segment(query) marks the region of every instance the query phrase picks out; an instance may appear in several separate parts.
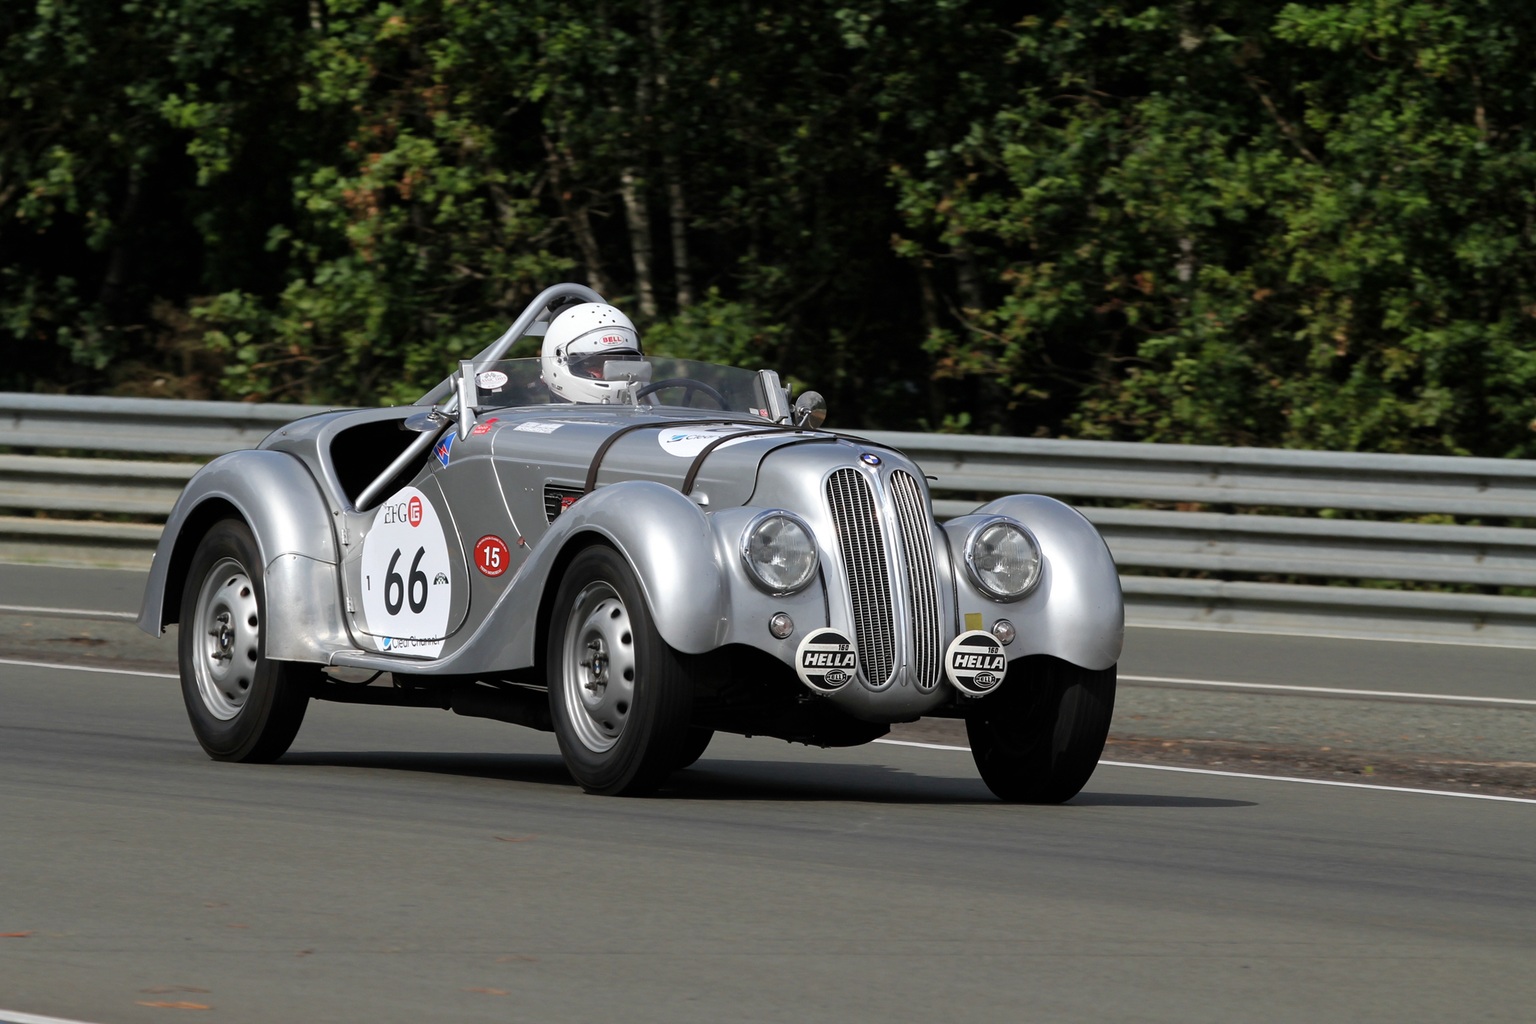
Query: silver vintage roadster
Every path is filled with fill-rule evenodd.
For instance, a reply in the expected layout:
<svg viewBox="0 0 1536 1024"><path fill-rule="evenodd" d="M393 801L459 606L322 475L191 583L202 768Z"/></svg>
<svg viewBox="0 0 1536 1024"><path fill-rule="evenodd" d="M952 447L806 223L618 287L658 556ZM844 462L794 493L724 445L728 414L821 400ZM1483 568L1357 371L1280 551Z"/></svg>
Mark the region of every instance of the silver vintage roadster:
<svg viewBox="0 0 1536 1024"><path fill-rule="evenodd" d="M826 406L810 391L793 404L777 373L644 356L632 323L589 288L568 283L544 290L501 337L412 406L331 412L297 421L200 469L175 505L153 561L139 625L154 636L176 622L183 698L198 742L215 760L269 761L288 750L311 699L447 709L553 731L571 776L590 793L644 794L696 760L717 730L829 746L862 745L922 716L962 719L981 778L1004 801L1061 802L1077 794L1094 770L1109 728L1124 621L1117 571L1098 532L1071 507L1038 494L1003 497L942 525L934 520L928 482L915 464L891 448L821 428ZM542 338L539 358L503 358L525 336Z"/></svg>

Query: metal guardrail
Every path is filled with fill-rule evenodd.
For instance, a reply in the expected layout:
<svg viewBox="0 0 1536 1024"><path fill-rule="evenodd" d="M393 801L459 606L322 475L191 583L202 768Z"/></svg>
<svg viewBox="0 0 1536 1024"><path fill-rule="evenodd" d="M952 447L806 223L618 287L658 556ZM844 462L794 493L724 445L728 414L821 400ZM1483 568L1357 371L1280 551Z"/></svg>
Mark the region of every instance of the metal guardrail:
<svg viewBox="0 0 1536 1024"><path fill-rule="evenodd" d="M871 432L861 436L898 445L949 490L999 493L1027 478L1038 493L1085 498L1223 504L1262 508L1320 508L1397 513L1536 519L1536 463L1517 460L1310 451Z"/></svg>
<svg viewBox="0 0 1536 1024"><path fill-rule="evenodd" d="M1390 588L1378 581L1481 589L1536 586L1536 529L1496 525L1424 524L1320 518L1303 509L1536 521L1536 463L1502 460L871 432L860 435L907 451L932 479L940 518L963 514L998 493L1046 493L1074 503L1100 528L1120 567L1131 624L1470 642L1536 647L1536 597ZM17 454L0 454L0 559L146 566L166 514L199 459L256 443L271 430L321 407L0 394L0 446ZM1352 587L1263 581L1265 576L1350 581ZM1187 511L1097 506L1107 502L1192 506ZM133 454L134 458L60 457L62 451Z"/></svg>
<svg viewBox="0 0 1536 1024"><path fill-rule="evenodd" d="M272 430L302 416L324 411L325 407L130 398L62 396L0 393L0 445L35 449L98 452L128 452L150 456L161 455L210 457L243 447L253 447Z"/></svg>

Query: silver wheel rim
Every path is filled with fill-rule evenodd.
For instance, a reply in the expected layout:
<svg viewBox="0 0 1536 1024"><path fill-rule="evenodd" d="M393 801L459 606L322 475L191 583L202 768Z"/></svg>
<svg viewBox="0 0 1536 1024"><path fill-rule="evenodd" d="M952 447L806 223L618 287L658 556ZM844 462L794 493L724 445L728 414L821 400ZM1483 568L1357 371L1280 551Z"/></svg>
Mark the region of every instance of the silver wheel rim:
<svg viewBox="0 0 1536 1024"><path fill-rule="evenodd" d="M610 750L621 737L633 704L636 673L635 648L631 620L626 607L612 586L599 580L584 587L573 602L567 619L561 665L561 694L575 736L584 747L597 754Z"/></svg>
<svg viewBox="0 0 1536 1024"><path fill-rule="evenodd" d="M199 694L207 712L217 720L230 721L241 711L251 690L260 652L260 625L255 589L243 566L231 557L217 562L206 575L198 596L194 621L183 626L195 630L193 668Z"/></svg>

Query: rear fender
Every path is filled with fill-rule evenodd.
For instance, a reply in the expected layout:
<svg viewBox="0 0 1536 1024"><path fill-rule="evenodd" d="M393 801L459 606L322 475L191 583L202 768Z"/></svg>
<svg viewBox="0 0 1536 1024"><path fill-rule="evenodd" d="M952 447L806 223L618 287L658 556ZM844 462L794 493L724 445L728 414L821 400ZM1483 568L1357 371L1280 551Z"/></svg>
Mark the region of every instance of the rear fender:
<svg viewBox="0 0 1536 1024"><path fill-rule="evenodd" d="M997 618L1008 618L1017 629L1017 639L1006 649L1010 661L1032 654L1047 654L1091 670L1103 670L1118 663L1124 639L1123 599L1117 569L1107 546L1093 524L1069 505L1042 495L1013 495L994 500L969 515L947 521L944 525L956 563L956 577L963 612L980 612L988 629ZM1028 528L1040 544L1043 563L1041 582L1019 602L999 603L980 594L962 565L965 540L971 529L992 515L1012 517Z"/></svg>
<svg viewBox="0 0 1536 1024"><path fill-rule="evenodd" d="M272 450L241 450L214 459L193 476L173 508L154 556L137 625L150 635L161 636L165 626L178 620L180 599L193 553L207 530L221 518L241 518L253 532L263 565L267 594L264 634L268 657L280 660L325 661L331 651L350 647L341 615L333 516L308 469L293 455Z"/></svg>

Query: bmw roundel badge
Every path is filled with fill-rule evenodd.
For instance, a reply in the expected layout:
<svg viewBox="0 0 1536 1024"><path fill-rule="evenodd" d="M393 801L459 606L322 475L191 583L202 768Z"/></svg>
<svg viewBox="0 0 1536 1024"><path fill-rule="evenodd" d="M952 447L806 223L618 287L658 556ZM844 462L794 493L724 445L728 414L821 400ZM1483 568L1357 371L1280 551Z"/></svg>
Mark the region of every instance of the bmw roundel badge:
<svg viewBox="0 0 1536 1024"><path fill-rule="evenodd" d="M872 466L878 466L882 463L880 457L871 453L866 452L860 454L861 461L867 465Z"/></svg>

